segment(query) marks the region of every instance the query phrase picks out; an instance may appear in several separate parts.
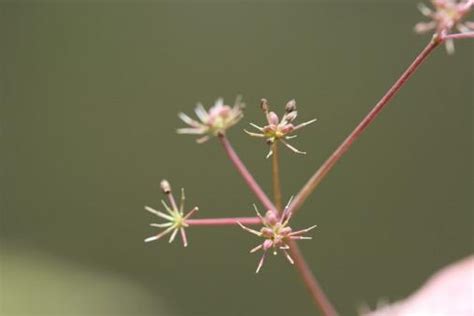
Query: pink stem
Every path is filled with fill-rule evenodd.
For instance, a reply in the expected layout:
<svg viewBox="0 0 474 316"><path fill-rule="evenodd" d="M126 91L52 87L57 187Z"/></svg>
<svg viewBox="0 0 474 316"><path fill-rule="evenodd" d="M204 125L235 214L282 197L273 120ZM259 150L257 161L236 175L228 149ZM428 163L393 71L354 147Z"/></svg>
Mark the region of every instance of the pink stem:
<svg viewBox="0 0 474 316"><path fill-rule="evenodd" d="M290 251L295 260L295 264L301 276L303 281L310 292L313 300L323 313L326 316L333 316L337 314L325 294L319 286L317 281L306 262L296 243L290 240ZM277 211L274 205L260 187L244 165L233 149L228 140L224 135L220 135L219 139L224 147L230 159L233 163L248 185L263 205L269 210Z"/></svg>
<svg viewBox="0 0 474 316"><path fill-rule="evenodd" d="M462 33L448 34L443 36L443 40L452 39L463 39L474 38L474 32L465 32L467 33Z"/></svg>
<svg viewBox="0 0 474 316"><path fill-rule="evenodd" d="M311 295L315 304L321 311L325 316L334 316L338 314L328 299L312 272L299 248L297 244L294 240L289 240L289 247L290 245L289 251L296 267L303 281Z"/></svg>
<svg viewBox="0 0 474 316"><path fill-rule="evenodd" d="M186 220L186 223L191 226L216 226L235 225L239 222L244 225L256 225L261 224L260 218L256 217L236 217L234 218L216 218L194 219L190 219Z"/></svg>
<svg viewBox="0 0 474 316"><path fill-rule="evenodd" d="M255 180L251 174L240 159L232 147L229 141L225 135L219 135L219 139L225 150L228 156L249 187L267 210L277 210L273 204Z"/></svg>
<svg viewBox="0 0 474 316"><path fill-rule="evenodd" d="M429 55L433 50L443 42L444 38L437 37L435 36L429 44L425 47L401 76L387 92L367 115L324 163L307 182L301 190L296 196L290 206L289 211L294 214L302 205L305 201L336 163L368 126L377 116L380 112L389 102Z"/></svg>

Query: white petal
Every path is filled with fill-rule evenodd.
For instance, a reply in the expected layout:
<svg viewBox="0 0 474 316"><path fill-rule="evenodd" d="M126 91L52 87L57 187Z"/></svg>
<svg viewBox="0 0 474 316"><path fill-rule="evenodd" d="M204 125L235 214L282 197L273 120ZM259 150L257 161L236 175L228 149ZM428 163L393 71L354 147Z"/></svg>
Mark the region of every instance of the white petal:
<svg viewBox="0 0 474 316"><path fill-rule="evenodd" d="M156 210L148 206L145 206L145 210L167 220L172 221L173 219L172 217L166 214Z"/></svg>
<svg viewBox="0 0 474 316"><path fill-rule="evenodd" d="M178 113L179 118L187 124L195 127L199 126L199 123L191 118L187 115L185 113L179 112L181 113Z"/></svg>
<svg viewBox="0 0 474 316"><path fill-rule="evenodd" d="M198 128L181 128L177 129L177 133L180 134L186 134L199 135L204 133L203 129L200 127Z"/></svg>
<svg viewBox="0 0 474 316"><path fill-rule="evenodd" d="M208 114L204 107L201 103L198 103L195 109L195 112L199 119L203 122L207 122L209 114L208 116Z"/></svg>

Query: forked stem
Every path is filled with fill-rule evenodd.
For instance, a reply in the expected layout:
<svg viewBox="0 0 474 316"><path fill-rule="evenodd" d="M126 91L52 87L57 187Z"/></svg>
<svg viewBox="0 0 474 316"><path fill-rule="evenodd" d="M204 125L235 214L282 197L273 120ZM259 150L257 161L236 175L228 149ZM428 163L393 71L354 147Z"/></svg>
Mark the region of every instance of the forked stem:
<svg viewBox="0 0 474 316"><path fill-rule="evenodd" d="M467 32L463 33L457 33L444 35L443 40L452 39L465 39L474 38L474 32Z"/></svg>
<svg viewBox="0 0 474 316"><path fill-rule="evenodd" d="M425 47L401 76L386 93L350 134L314 174L307 182L301 190L296 196L290 206L290 212L294 213L299 210L302 205L336 163L377 116L380 112L392 99L400 89L426 59L434 49L440 45L445 39L435 35L426 47Z"/></svg>
<svg viewBox="0 0 474 316"><path fill-rule="evenodd" d="M279 153L278 142L276 141L271 145L272 147L271 149L273 153L272 156L272 181L273 187L274 201L277 213L282 212L282 202L281 185L280 178L279 157Z"/></svg>
<svg viewBox="0 0 474 316"><path fill-rule="evenodd" d="M261 224L261 219L258 217L235 217L233 218L216 218L194 219L190 219L186 220L186 224L193 226L219 226L238 225L238 223L245 225L256 225Z"/></svg>
<svg viewBox="0 0 474 316"><path fill-rule="evenodd" d="M315 303L325 316L332 316L337 315L332 305L320 287L315 277L312 273L296 243L290 240L290 252L292 256L294 256L295 265L301 276L303 282L309 291L312 298ZM255 180L233 149L229 141L224 135L220 135L219 138L230 159L245 181L263 205L269 210L276 210L274 205L256 182Z"/></svg>

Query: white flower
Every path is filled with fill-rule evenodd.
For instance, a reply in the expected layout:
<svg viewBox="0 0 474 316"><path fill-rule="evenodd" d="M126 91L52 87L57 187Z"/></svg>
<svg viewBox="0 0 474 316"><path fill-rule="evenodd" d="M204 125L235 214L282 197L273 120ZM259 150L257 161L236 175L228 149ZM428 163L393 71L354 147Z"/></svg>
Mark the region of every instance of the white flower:
<svg viewBox="0 0 474 316"><path fill-rule="evenodd" d="M171 233L169 241L171 243L175 238L178 232L180 231L184 247L187 247L188 243L186 235L185 228L189 226L185 221L189 218L199 209L195 207L185 215L184 212L184 202L185 200L184 189L182 189L181 198L179 209L172 194L170 185L165 179L161 183L162 191L166 194L170 202L171 206L170 208L165 201L161 201L167 213L164 213L145 205L145 210L165 220L165 223L152 223L150 226L162 228L166 228L163 231L156 235L145 239L146 242L157 240L166 235Z"/></svg>
<svg viewBox="0 0 474 316"><path fill-rule="evenodd" d="M225 133L226 130L236 124L243 116L242 109L244 105L238 96L233 107L224 104L223 99L219 98L211 108L207 111L201 103L198 103L195 109L196 115L199 121L193 119L184 113L179 113L178 115L180 119L191 127L181 128L176 131L180 134L185 134L206 135L197 139L197 143L202 143L208 140L212 136L217 136Z"/></svg>

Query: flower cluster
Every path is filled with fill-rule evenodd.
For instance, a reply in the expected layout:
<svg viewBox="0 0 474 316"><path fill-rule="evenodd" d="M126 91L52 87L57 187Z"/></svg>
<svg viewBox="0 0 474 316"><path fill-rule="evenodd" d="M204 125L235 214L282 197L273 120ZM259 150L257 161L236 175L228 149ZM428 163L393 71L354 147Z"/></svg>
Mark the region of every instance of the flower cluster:
<svg viewBox="0 0 474 316"><path fill-rule="evenodd" d="M157 240L166 235L171 233L169 241L171 244L179 231L181 235L184 247L187 247L188 243L185 230L188 225L185 221L189 218L199 209L195 207L185 215L184 212L184 203L185 201L184 188L181 192L181 202L178 208L171 190L170 184L165 179L161 183L161 189L167 197L171 205L170 208L165 201L161 201L167 213L167 214L156 210L148 206L144 208L151 213L156 215L167 221L167 222L159 224L155 223L150 224L150 226L162 228L166 229L156 235L145 239L146 242Z"/></svg>
<svg viewBox="0 0 474 316"><path fill-rule="evenodd" d="M235 102L234 106L232 107L225 105L223 99L219 98L211 108L207 111L201 103L198 103L195 109L196 115L199 121L193 119L183 113L179 113L178 115L180 119L191 127L181 128L176 131L180 134L186 134L205 135L197 140L198 143L206 142L212 136L217 136L225 133L226 130L236 124L243 116L242 109L244 105L239 97L238 97Z"/></svg>
<svg viewBox="0 0 474 316"><path fill-rule="evenodd" d="M420 22L415 25L415 32L420 33L425 33L432 30L435 30L436 34L442 36L448 34L455 27L461 32L468 32L474 30L474 22L463 22L464 17L468 14L471 8L474 4L474 0L431 0L434 10L421 3L418 6L422 14L431 19L429 22ZM454 45L452 40L446 40L446 48L449 54L454 52Z"/></svg>
<svg viewBox="0 0 474 316"><path fill-rule="evenodd" d="M288 224L291 218L291 212L289 212L289 206L291 203L291 198L280 217L275 211L268 210L264 216L261 215L255 205L254 205L257 215L261 220L263 227L258 231L247 227L239 223L240 226L245 230L264 239L262 243L249 251L252 253L263 249L263 254L258 264L256 272L257 274L263 265L267 251L272 248L273 254L276 255L278 250L281 250L292 265L294 262L288 251L290 247L288 243L291 240L296 240L311 239L311 237L301 236L318 226L316 225L312 226L303 230L293 231L291 227Z"/></svg>
<svg viewBox="0 0 474 316"><path fill-rule="evenodd" d="M289 101L286 105L284 114L280 120L278 116L275 112L269 110L269 105L267 99L262 99L260 105L264 113L265 113L268 125L261 127L252 123L249 124L260 131L260 133L255 133L244 130L248 135L256 137L264 138L269 145L273 145L276 141L280 141L293 152L301 154L306 154L306 152L302 152L285 141L296 137L296 135L290 135L295 131L316 121L316 119L313 119L295 126L292 122L297 118L296 104L295 100ZM267 155L267 159L274 153L271 146L268 154Z"/></svg>

